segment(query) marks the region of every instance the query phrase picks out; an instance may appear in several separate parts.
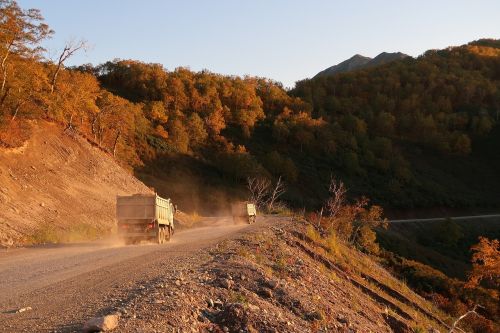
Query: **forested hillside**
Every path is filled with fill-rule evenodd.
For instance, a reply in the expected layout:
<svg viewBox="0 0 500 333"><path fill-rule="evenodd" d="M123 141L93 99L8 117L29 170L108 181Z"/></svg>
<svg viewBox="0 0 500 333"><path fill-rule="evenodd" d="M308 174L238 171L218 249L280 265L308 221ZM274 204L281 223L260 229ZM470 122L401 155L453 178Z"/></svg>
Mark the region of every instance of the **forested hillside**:
<svg viewBox="0 0 500 333"><path fill-rule="evenodd" d="M299 97L313 106L312 117L324 119L339 138L334 140L336 151L331 157L335 165L344 172L351 173L351 182L371 193L381 201L404 206L421 205L430 206L434 205L455 206L486 204L495 204L499 180L497 175L499 157L498 152L498 131L495 127L500 111L500 42L492 40L482 40L465 46L429 51L417 59L410 58L375 68L298 82L291 94Z"/></svg>
<svg viewBox="0 0 500 333"><path fill-rule="evenodd" d="M496 194L500 179L497 173L500 159L497 147L499 133L495 126L500 111L499 66L499 41L482 40L465 46L429 52L417 59L407 59L376 68L299 82L289 94L277 83L261 78L226 77L208 72L195 73L181 68L169 73L160 66L129 61L110 62L92 69L105 88L129 100L146 103L146 110L154 109L162 115L152 121L157 135L149 140L156 153L179 152L188 155L220 175L222 184L229 182L241 182L248 176L256 173L269 177L283 175L289 185L288 199L297 206L314 207L326 193L325 185L331 174L346 180L353 194L367 194L379 203L394 207L477 206L498 206ZM203 179L203 171L197 173Z"/></svg>
<svg viewBox="0 0 500 333"><path fill-rule="evenodd" d="M427 52L417 59L410 58L369 69L298 82L293 91L287 91L278 83L265 78L225 76L206 71L194 72L184 67L169 71L160 65L120 59L96 66L65 67L65 60L78 50L79 45L71 44L62 49L58 62L44 59L40 43L52 33L37 10L21 10L15 2L6 1L7 19L1 22L1 31L0 141L3 146L17 146L28 136L25 120L44 118L61 123L70 131L78 132L131 168L143 179L163 193L186 202L200 202L199 209L214 208L225 205L224 199L199 200L206 188L223 197L227 191L243 198L246 177L256 175L271 178L282 176L288 185L286 200L295 207L317 208L327 194L327 185L332 175L345 181L353 195L365 194L385 207L498 206L497 190L500 185L498 140L500 133L496 125L500 111L500 41L483 40L459 47Z"/></svg>

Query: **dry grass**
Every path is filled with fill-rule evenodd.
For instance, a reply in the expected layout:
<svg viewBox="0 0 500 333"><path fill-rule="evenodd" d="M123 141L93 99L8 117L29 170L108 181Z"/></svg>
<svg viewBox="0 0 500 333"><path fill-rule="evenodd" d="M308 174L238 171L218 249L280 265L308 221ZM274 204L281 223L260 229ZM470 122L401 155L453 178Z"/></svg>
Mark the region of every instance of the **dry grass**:
<svg viewBox="0 0 500 333"><path fill-rule="evenodd" d="M202 221L202 217L196 212L190 214L178 211L175 215L174 218L177 223L175 228L179 227L179 229L187 229L192 228L199 225Z"/></svg>
<svg viewBox="0 0 500 333"><path fill-rule="evenodd" d="M63 228L48 223L39 227L32 235L28 237L27 242L29 244L48 244L71 243L96 240L110 234L111 230L107 230L103 228L83 223L70 225L69 227Z"/></svg>

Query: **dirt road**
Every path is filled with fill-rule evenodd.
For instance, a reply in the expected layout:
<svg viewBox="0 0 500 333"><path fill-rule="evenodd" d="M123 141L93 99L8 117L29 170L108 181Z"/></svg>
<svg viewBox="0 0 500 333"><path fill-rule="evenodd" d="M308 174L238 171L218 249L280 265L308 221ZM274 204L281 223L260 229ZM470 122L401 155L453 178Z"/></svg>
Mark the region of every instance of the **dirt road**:
<svg viewBox="0 0 500 333"><path fill-rule="evenodd" d="M116 306L117 301L127 297L128 293L142 283L156 279L167 271L175 271L177 263L188 261L202 250L224 239L235 237L269 223L270 219L264 219L253 225L234 225L227 219L212 220L213 226L177 232L171 242L164 245L143 245L125 246L107 242L7 250L0 252L0 320L3 332L56 332L78 331L85 320L99 313L104 313ZM17 309L31 306L32 310L16 314Z"/></svg>

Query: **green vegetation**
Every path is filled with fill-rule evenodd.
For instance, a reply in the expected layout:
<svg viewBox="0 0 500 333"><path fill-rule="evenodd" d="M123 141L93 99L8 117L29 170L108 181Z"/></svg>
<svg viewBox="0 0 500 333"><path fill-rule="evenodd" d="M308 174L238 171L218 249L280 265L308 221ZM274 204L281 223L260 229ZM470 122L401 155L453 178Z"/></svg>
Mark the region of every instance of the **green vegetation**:
<svg viewBox="0 0 500 333"><path fill-rule="evenodd" d="M380 256L383 264L391 270L399 278L404 280L412 288L428 299L432 300L437 306L454 317L458 317L476 304L484 305L483 317L471 317L466 321L465 328L477 332L494 332L499 328L492 323L499 321L498 292L496 291L495 280L498 284L498 248L496 253L489 247L483 254L497 257L496 262L487 263L479 259L480 265L476 265L475 271L471 271L471 248L479 249L478 238L482 236L494 239L500 238L500 220L496 218L483 218L472 220L456 220L448 219L438 222L425 222L391 223L386 230L381 229L377 230L377 239L382 249ZM480 285L467 282L468 278L479 280L490 273L494 274L490 280ZM492 240L491 245L496 244ZM481 258L480 254L475 257Z"/></svg>
<svg viewBox="0 0 500 333"><path fill-rule="evenodd" d="M483 147L486 142L498 142L498 131L494 130L500 111L500 97L498 69L500 65L500 42L495 40L482 40L464 46L428 52L416 59L409 58L374 68L298 82L291 94L313 105L311 117L324 120L332 129L333 137L329 141L336 149L332 157L339 169L346 173L353 173L349 185L386 204L397 206L462 206L487 204L498 205L496 196L499 180L494 170L498 170L499 155Z"/></svg>
<svg viewBox="0 0 500 333"><path fill-rule="evenodd" d="M0 52L5 61L2 71L4 79L0 93L0 143L5 146L19 145L26 137L26 120L43 118L59 122L69 130L78 132L131 168L143 179L162 193L171 191L163 185L175 181L184 189L178 176L166 169L182 160L182 175L194 175L197 188L211 187L217 189L240 188L236 196L244 197L244 182L249 175L276 179L280 176L286 181L288 190L284 200L296 207L317 208L328 195L328 180L332 174L344 181L356 196L367 195L376 203L396 207L451 206L498 206L496 190L500 184L498 146L500 131L496 124L500 112L499 41L483 40L463 46L439 51L429 51L417 59L406 59L370 69L301 81L289 93L278 83L264 78L225 76L204 71L194 72L184 68L168 71L158 64L149 64L131 60L117 60L94 66L87 65L67 69L63 62L53 63L43 58L40 42L52 34L39 12L20 9L14 1L5 0L0 3L2 15L10 19L1 21ZM170 195L175 199L198 195L181 191ZM65 45L76 52L80 45Z"/></svg>
<svg viewBox="0 0 500 333"><path fill-rule="evenodd" d="M465 321L463 328L477 332L494 332L498 329L499 311L498 294L494 289L476 288L467 288L466 282L451 278L439 271L416 261L405 259L388 252L383 255L384 265L392 270L398 278L403 279L411 288L431 301L439 308L454 317L458 317L466 312L474 305L479 304L483 306L484 310L481 317L472 317Z"/></svg>
<svg viewBox="0 0 500 333"><path fill-rule="evenodd" d="M439 222L418 222L389 224L387 229L377 229L377 238L382 248L409 259L417 261L437 269L451 277L465 280L466 272L470 269L471 247L478 242L480 235L493 239L500 239L500 220L496 217L471 220L455 220L449 219Z"/></svg>

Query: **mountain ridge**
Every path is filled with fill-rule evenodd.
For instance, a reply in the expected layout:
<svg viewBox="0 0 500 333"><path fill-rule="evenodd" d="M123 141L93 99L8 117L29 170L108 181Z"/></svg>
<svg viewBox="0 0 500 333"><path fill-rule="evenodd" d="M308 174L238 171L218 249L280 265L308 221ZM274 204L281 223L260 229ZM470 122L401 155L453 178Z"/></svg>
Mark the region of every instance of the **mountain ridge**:
<svg viewBox="0 0 500 333"><path fill-rule="evenodd" d="M401 52L383 52L372 58L368 57L358 54L356 54L350 58L344 61L332 66L325 69L316 74L314 78L325 76L335 75L335 74L348 72L360 69L368 68L376 66L381 65L394 61L404 59L411 56L405 54Z"/></svg>

